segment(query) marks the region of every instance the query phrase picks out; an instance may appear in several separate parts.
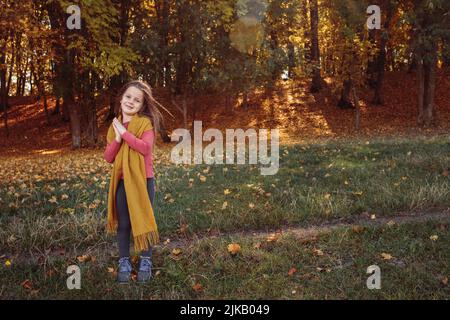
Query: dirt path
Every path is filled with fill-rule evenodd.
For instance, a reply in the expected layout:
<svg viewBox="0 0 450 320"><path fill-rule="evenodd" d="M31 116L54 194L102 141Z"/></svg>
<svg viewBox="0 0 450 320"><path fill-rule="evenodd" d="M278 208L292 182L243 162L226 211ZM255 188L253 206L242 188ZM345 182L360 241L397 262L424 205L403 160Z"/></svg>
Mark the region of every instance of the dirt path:
<svg viewBox="0 0 450 320"><path fill-rule="evenodd" d="M291 234L301 240L313 239L321 234L331 232L337 229L343 228L364 227L370 227L395 224L401 224L415 222L437 221L446 222L450 222L450 210L438 212L422 212L406 213L395 216L387 217L373 217L368 214L363 214L359 216L345 219L338 219L320 224L314 225L307 227L286 227L271 231L248 231L224 233L219 233L198 237L196 236L180 240L164 242L156 247L165 248L186 247L207 239L215 239L221 237L246 236L250 235L256 238L267 238L276 235L282 235Z"/></svg>

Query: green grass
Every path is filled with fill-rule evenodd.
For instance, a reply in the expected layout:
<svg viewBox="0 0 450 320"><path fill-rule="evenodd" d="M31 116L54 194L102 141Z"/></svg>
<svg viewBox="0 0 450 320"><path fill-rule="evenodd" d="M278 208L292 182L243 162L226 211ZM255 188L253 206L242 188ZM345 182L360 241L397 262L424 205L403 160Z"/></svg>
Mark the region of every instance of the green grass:
<svg viewBox="0 0 450 320"><path fill-rule="evenodd" d="M150 294L155 298L281 298L387 298L441 297L443 293L431 279L431 274L443 274L443 255L430 257L431 253L420 247L416 256L405 239L415 239L409 232L430 233L435 226L410 226L390 238L373 238L378 230L368 231L358 242L344 231L334 232L320 240L324 247L328 242L342 259L353 259L358 268L350 267L339 272L322 273L316 287L313 261L303 254L295 240L288 237L281 242L287 244L270 251L246 253L251 238L209 240L188 250L180 261L173 261L165 251L157 253L155 264L161 268L161 276L150 285L151 290L115 288L105 268L115 266L116 250L114 238L105 234L107 195L110 165L103 160L101 151L81 151L68 154L18 158L0 157L0 257L14 261L10 269L2 267L2 279L7 279L0 289L1 297L91 297L148 298ZM160 151L155 155L157 176L156 219L163 240L199 236L210 233L276 229L285 226L306 226L359 215L364 212L384 216L392 216L404 211L440 211L449 209L450 187L448 174L450 159L449 135L431 138L350 140L280 147L280 169L275 176L262 176L257 165L176 166L169 163L168 155ZM364 265L370 266L383 245L388 245L391 241L404 243L411 263L406 267L420 275L419 288L414 283L414 276L397 272L392 278L393 283L402 278L405 282L395 287L385 286L377 293L365 289L365 270L359 270ZM96 251L97 261L83 265L86 285L79 293L65 289L65 269L70 262L76 263L76 256ZM243 242L243 255L231 260L223 246L231 240ZM299 264L305 278L282 277L295 264ZM22 290L19 284L29 277L39 290L30 296L31 290ZM202 280L205 289L202 294L193 292L191 282ZM449 246L448 235L440 238L433 246ZM42 273L54 268L54 275L46 280ZM355 246L362 241L368 245L367 252ZM299 288L290 290L293 279L297 279ZM288 246L295 248L295 257L288 253ZM321 280L330 278L330 288ZM205 182L200 181L200 176L207 177ZM65 251L63 257L54 253ZM248 265L258 271L247 270ZM196 270L203 276L195 276ZM239 276L241 269L247 271Z"/></svg>
<svg viewBox="0 0 450 320"><path fill-rule="evenodd" d="M99 251L94 261L80 263L70 257L59 257L42 262L12 261L11 267L0 267L0 277L5 280L2 285L2 298L61 299L91 298L96 299L449 299L450 288L442 282L448 275L450 256L448 248L450 236L448 223L429 222L425 224L407 224L398 226L370 228L358 233L346 228L321 235L314 239L300 240L291 234L285 234L275 242L268 242L264 239L245 236L205 239L183 249L183 253L176 260L168 248L158 248L154 254L155 272L159 272L150 283L143 285L135 283L120 285L114 283L114 275L106 269L115 265L116 260L108 254L108 250ZM72 264L78 264L81 268L81 290L67 290L65 269ZM366 288L367 267L375 264L381 268L381 290L370 290ZM231 256L227 251L227 245L232 242L239 243L243 249L235 256ZM33 286L26 290L21 284L28 278ZM384 260L380 253L389 253L394 257L390 260ZM201 291L192 289L195 283L201 284ZM291 267L297 270L293 275L287 275ZM430 235L438 235L436 242L430 239ZM318 248L324 254L319 256L315 253ZM259 248L254 247L259 242Z"/></svg>

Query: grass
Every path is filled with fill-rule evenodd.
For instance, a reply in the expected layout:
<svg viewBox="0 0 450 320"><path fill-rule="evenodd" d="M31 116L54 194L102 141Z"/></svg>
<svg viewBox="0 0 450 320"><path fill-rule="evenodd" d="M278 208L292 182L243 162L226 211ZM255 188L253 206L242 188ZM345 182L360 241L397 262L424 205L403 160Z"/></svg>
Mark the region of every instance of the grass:
<svg viewBox="0 0 450 320"><path fill-rule="evenodd" d="M448 287L442 285L439 279L448 275L448 233L441 230L438 224L412 225L386 230L382 228L369 229L362 234L353 234L347 230L334 231L309 244L301 244L293 237L286 236L274 245L264 245L262 249L252 250L253 237L207 239L183 250L182 258L177 260L162 246L155 256L155 264L161 273L148 286L121 288L114 286L112 274L106 268L115 266L116 250L114 238L105 234L106 205L110 165L103 161L101 151L78 151L69 154L14 158L0 156L0 244L1 278L7 280L1 285L0 296L4 298L182 298L277 298L281 299L338 298L436 298L448 296ZM450 187L448 174L450 155L449 135L432 138L345 140L324 143L284 146L280 147L280 169L275 176L261 176L256 165L176 166L169 163L168 152L159 151L155 156L157 177L156 217L162 238L174 240L222 232L261 230L274 230L283 226L304 226L357 216L364 212L384 216L392 216L404 211L437 211L449 209ZM69 264L80 264L75 257L86 254L96 257L95 261L81 263L84 287L80 292L65 289L66 269ZM378 262L387 278L381 291L372 291L365 288L365 267ZM384 249L400 260L403 267L393 266L379 259ZM239 242L244 250L232 259L226 251L226 243ZM320 258L311 253L311 245L322 248L327 254ZM293 277L285 276L292 266L299 270ZM34 287L26 290L21 285L28 278ZM431 243L428 238L433 233L439 233L439 240ZM196 283L202 284L202 290L194 291L191 286ZM7 259L13 262L9 268L4 265ZM317 267L333 271L318 272ZM337 270L340 261L345 266Z"/></svg>
<svg viewBox="0 0 450 320"><path fill-rule="evenodd" d="M444 282L448 275L450 256L448 249L450 236L448 223L429 222L425 224L410 224L369 228L356 232L349 227L321 235L316 238L300 240L291 234L282 235L275 241L247 236L228 237L202 240L184 248L180 255L174 256L167 247L155 249L154 260L156 274L151 283L143 285L135 283L120 285L114 283L114 273L106 271L115 265L116 260L105 250L99 251L96 259L81 263L69 257L58 257L45 263L13 262L11 267L0 267L0 277L8 281L2 285L2 298L51 299L76 299L80 298L99 299L449 299L450 289ZM79 264L82 273L81 290L67 290L65 269L72 264ZM381 268L381 290L370 290L366 288L367 267L375 264ZM227 252L227 244L239 243L242 249L234 257ZM389 253L393 258L385 261L381 253ZM27 278L31 284L26 290L22 285ZM437 241L430 240L430 235L438 235ZM291 275L287 274L293 268L297 270Z"/></svg>

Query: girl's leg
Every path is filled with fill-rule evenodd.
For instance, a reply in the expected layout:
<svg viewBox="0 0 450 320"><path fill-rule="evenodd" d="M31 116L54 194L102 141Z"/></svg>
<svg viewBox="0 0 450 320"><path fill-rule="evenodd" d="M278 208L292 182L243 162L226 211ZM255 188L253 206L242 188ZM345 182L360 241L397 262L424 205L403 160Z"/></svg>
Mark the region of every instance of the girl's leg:
<svg viewBox="0 0 450 320"><path fill-rule="evenodd" d="M147 178L147 189L149 197L152 207L153 207L155 193L154 182L154 178ZM152 255L152 248L149 248L149 250L141 252L140 256L151 257Z"/></svg>
<svg viewBox="0 0 450 320"><path fill-rule="evenodd" d="M119 254L120 258L130 256L130 243L131 223L129 215L123 179L120 179L116 194L116 203L118 214L118 227L117 236L119 248Z"/></svg>

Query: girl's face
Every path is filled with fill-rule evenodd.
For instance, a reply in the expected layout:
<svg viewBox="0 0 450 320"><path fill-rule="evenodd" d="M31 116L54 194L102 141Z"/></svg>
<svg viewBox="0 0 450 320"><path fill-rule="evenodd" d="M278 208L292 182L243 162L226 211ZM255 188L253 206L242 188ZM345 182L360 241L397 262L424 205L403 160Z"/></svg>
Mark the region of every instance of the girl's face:
<svg viewBox="0 0 450 320"><path fill-rule="evenodd" d="M121 100L121 109L123 114L129 116L133 116L141 110L143 106L144 100L144 95L142 91L135 87L131 86L130 86L124 93Z"/></svg>

